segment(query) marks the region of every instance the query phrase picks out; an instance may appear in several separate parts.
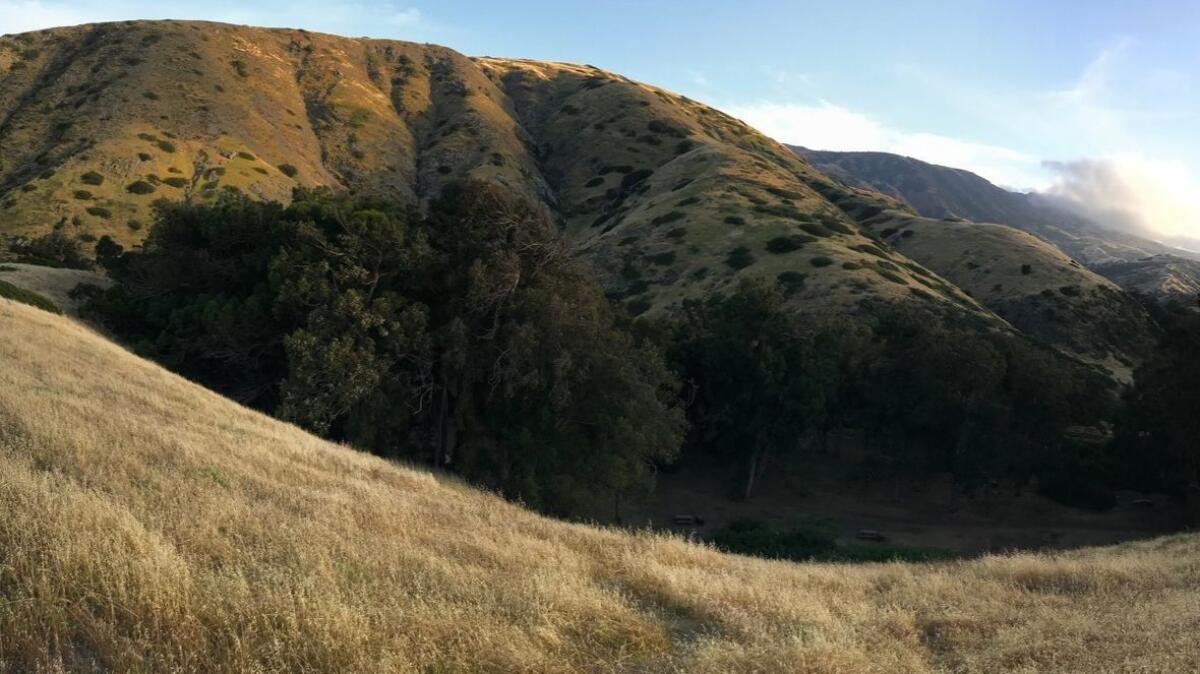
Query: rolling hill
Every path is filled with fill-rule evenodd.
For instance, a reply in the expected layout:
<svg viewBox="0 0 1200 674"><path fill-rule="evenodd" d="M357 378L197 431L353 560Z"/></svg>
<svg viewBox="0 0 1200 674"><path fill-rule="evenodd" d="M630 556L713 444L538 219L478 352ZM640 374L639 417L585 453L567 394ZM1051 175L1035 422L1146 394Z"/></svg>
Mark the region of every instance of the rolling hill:
<svg viewBox="0 0 1200 674"><path fill-rule="evenodd" d="M636 315L670 310L684 301L724 292L744 278L779 279L797 311L851 315L896 302L917 304L944 317L993 329L1017 328L1077 356L1119 370L1137 362L1150 339L1146 316L1111 286L1052 250L1022 238L1011 251L998 233L971 245L953 226L927 230L920 246L883 236L888 216L907 224L915 214L901 199L912 191L831 178L786 147L711 107L592 66L500 58L470 58L438 46L196 22L164 21L89 25L0 37L0 237L32 237L56 230L86 241L108 234L127 246L142 241L157 199L210 201L229 191L285 202L297 186L381 193L421 208L450 181L466 177L494 181L542 205L557 223L575 254L588 262L607 292ZM965 278L957 258L969 249L1007 267L1049 269L996 290L995 280ZM955 174L963 187L947 192L956 198L984 190L977 177ZM821 155L811 160L836 177L849 175ZM928 241L944 232L955 239L935 255ZM1006 204L1003 191L993 188L988 204Z"/></svg>
<svg viewBox="0 0 1200 674"><path fill-rule="evenodd" d="M1131 234L1103 228L1085 218L1054 207L1034 195L1005 190L968 171L926 163L912 158L881 152L831 152L792 147L795 152L808 159L821 170L850 184L879 191L906 202L921 215L932 218L964 218L972 221L1004 224L1032 233L1056 246L1068 255L1124 288L1160 298L1194 296L1200 292L1200 256Z"/></svg>
<svg viewBox="0 0 1200 674"><path fill-rule="evenodd" d="M457 482L331 444L246 409L136 357L69 319L0 300L0 510L0 671L359 672L843 672L847 673L1195 671L1200 665L1195 639L1200 543L1193 534L1052 555L1015 554L936 564L791 564L727 555L680 539L552 521Z"/></svg>
<svg viewBox="0 0 1200 674"><path fill-rule="evenodd" d="M819 190L853 192L821 174L794 153L727 115L682 96L589 66L493 58L471 59L443 47L206 23L166 21L92 25L0 37L0 235L30 237L56 229L87 239L107 234L130 246L143 239L155 199L206 201L230 189L264 199L288 200L293 187L322 187L379 192L420 207L451 180L468 177L494 181L539 202L555 217L576 252L592 263L606 289L636 312L655 311L720 290L749 276L787 279L797 308L844 311L873 300L928 302L948 314L973 316L997 327L1004 323L948 282L929 283L895 252L896 268L883 276L859 247L877 244Z"/></svg>

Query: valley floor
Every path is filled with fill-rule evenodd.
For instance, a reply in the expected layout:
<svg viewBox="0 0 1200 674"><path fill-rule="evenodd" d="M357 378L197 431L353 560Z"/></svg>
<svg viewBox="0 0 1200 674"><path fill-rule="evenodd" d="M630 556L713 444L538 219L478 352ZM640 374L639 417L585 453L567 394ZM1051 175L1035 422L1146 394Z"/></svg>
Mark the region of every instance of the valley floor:
<svg viewBox="0 0 1200 674"><path fill-rule="evenodd" d="M68 319L0 299L0 672L722 672L960 673L975 672L1200 672L1200 538L1189 534L1062 553L987 555L974 560L931 564L793 564L728 555L669 536L555 522L454 481L340 447L243 408L134 356Z"/></svg>
<svg viewBox="0 0 1200 674"><path fill-rule="evenodd" d="M949 476L939 475L912 481L883 481L869 485L853 484L841 476L829 475L839 469L835 464L813 462L804 471L770 470L752 499L747 502L733 494L729 481L715 476L726 472L699 466L686 466L677 473L660 475L653 493L622 504L622 518L625 523L705 537L739 520L754 520L775 528L809 525L831 529L844 542L853 542L859 529L873 530L885 535L884 545L939 549L966 556L1020 550L1052 550L1111 544L1155 537L1180 529L1180 514L1170 509L1164 496L1119 492L1117 506L1108 512L1092 512L1062 505L1026 489L1017 492L1010 487L981 488L968 496L955 489ZM679 514L702 517L703 526L672 524ZM608 521L610 513L597 514L597 520Z"/></svg>

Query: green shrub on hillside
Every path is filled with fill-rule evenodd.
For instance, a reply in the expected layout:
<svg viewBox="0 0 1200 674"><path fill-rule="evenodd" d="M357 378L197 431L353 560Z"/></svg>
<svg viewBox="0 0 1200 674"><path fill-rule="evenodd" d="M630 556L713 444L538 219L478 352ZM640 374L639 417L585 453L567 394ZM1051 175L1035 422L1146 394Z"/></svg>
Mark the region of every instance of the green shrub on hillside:
<svg viewBox="0 0 1200 674"><path fill-rule="evenodd" d="M821 255L823 256L816 256L810 259L810 264L814 267L819 267L817 268L826 267L832 265L834 261L830 257Z"/></svg>
<svg viewBox="0 0 1200 674"><path fill-rule="evenodd" d="M298 170L295 166L290 164L285 163L278 166L279 171L289 178L294 178L298 174Z"/></svg>
<svg viewBox="0 0 1200 674"><path fill-rule="evenodd" d="M181 177L168 177L161 180L161 183L176 188L185 188L190 182L187 178Z"/></svg>
<svg viewBox="0 0 1200 674"><path fill-rule="evenodd" d="M108 219L112 217L112 213L111 210L105 207L97 206L86 208L86 212L96 217L104 219Z"/></svg>
<svg viewBox="0 0 1200 674"><path fill-rule="evenodd" d="M85 184L94 186L98 186L104 184L104 177L100 174L94 171L90 171L80 176L80 180Z"/></svg>
<svg viewBox="0 0 1200 674"><path fill-rule="evenodd" d="M21 288L4 281L0 279L0 297L25 304L56 314L62 314L61 309L50 300L42 295Z"/></svg>
<svg viewBox="0 0 1200 674"><path fill-rule="evenodd" d="M133 194L142 195L153 193L157 189L151 184L143 180L138 180L126 186L126 191Z"/></svg>
<svg viewBox="0 0 1200 674"><path fill-rule="evenodd" d="M748 248L744 246L739 246L729 252L725 260L726 265L736 270L740 270L753 264L755 260L754 256Z"/></svg>

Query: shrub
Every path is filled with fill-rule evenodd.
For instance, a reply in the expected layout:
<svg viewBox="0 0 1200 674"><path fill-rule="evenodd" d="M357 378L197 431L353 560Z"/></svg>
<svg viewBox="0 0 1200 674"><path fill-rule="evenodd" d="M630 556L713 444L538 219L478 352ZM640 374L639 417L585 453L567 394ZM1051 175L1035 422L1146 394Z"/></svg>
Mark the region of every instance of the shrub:
<svg viewBox="0 0 1200 674"><path fill-rule="evenodd" d="M154 92L150 91L146 91L142 93L143 97L149 100L159 100L159 95Z"/></svg>
<svg viewBox="0 0 1200 674"><path fill-rule="evenodd" d="M676 122L669 120L652 120L647 125L647 129L654 133L660 133L679 138L686 138L690 133L686 128Z"/></svg>
<svg viewBox="0 0 1200 674"><path fill-rule="evenodd" d="M766 187L767 191L772 194L779 197L789 199L801 199L804 195L798 192L776 187Z"/></svg>
<svg viewBox="0 0 1200 674"><path fill-rule="evenodd" d="M168 153L174 153L176 150L176 146L169 141L165 140L161 140L157 142L157 147L161 150Z"/></svg>
<svg viewBox="0 0 1200 674"><path fill-rule="evenodd" d="M1032 266L1029 264L1022 264L1020 270L1022 275L1030 275L1032 272Z"/></svg>
<svg viewBox="0 0 1200 674"><path fill-rule="evenodd" d="M99 206L94 206L86 209L89 214L103 219L107 219L111 218L112 214L111 210L107 208Z"/></svg>
<svg viewBox="0 0 1200 674"><path fill-rule="evenodd" d="M31 306L56 314L62 314L62 310L50 300L41 295L16 286L4 281L0 280L0 298L4 298Z"/></svg>
<svg viewBox="0 0 1200 674"><path fill-rule="evenodd" d="M653 170L649 169L638 169L627 174L622 178L621 187L625 189L638 185L644 181L653 174Z"/></svg>
<svg viewBox="0 0 1200 674"><path fill-rule="evenodd" d="M38 188L32 183L28 183L21 186L20 191L25 192L31 192L36 190Z"/></svg>
<svg viewBox="0 0 1200 674"><path fill-rule="evenodd" d="M80 176L80 180L85 184L95 186L102 185L104 181L104 177L100 174L94 171L90 171Z"/></svg>
<svg viewBox="0 0 1200 674"><path fill-rule="evenodd" d="M1079 297L1081 294L1081 288L1077 285L1068 285L1060 288L1059 290L1064 296L1073 297Z"/></svg>
<svg viewBox="0 0 1200 674"><path fill-rule="evenodd" d="M249 76L249 69L246 63L239 59L233 59L230 63L234 70L239 76L244 78Z"/></svg>
<svg viewBox="0 0 1200 674"><path fill-rule="evenodd" d="M666 237L678 240L684 238L686 234L687 230L685 227L677 227L672 229L666 233Z"/></svg>
<svg viewBox="0 0 1200 674"><path fill-rule="evenodd" d="M677 211L672 211L654 218L651 221L653 225L661 225L677 221L685 218L687 216L683 212Z"/></svg>
<svg viewBox="0 0 1200 674"><path fill-rule="evenodd" d="M806 244L816 240L815 238L798 234L782 236L773 238L767 242L766 247L767 251L773 254L784 254L792 252L801 248Z"/></svg>
<svg viewBox="0 0 1200 674"><path fill-rule="evenodd" d="M92 199L92 193L86 190L77 190L73 192L73 198L77 200L81 200L86 201Z"/></svg>
<svg viewBox="0 0 1200 674"><path fill-rule="evenodd" d="M56 173L54 169L47 169L39 175L39 179L47 179L54 176Z"/></svg>
<svg viewBox="0 0 1200 674"><path fill-rule="evenodd" d="M148 161L152 159L152 155L145 153L138 153L138 157L140 161Z"/></svg>
<svg viewBox="0 0 1200 674"><path fill-rule="evenodd" d="M881 258L886 259L890 256L880 248L872 244L860 244L852 247L855 250L866 253Z"/></svg>
<svg viewBox="0 0 1200 674"><path fill-rule="evenodd" d="M676 207L683 207L695 204L700 202L702 200L698 197L694 196L690 196L676 203Z"/></svg>
<svg viewBox="0 0 1200 674"><path fill-rule="evenodd" d="M162 183L175 188L182 188L187 186L191 182L187 179L182 177L168 177L161 180Z"/></svg>
<svg viewBox="0 0 1200 674"><path fill-rule="evenodd" d="M142 180L138 180L126 186L126 191L133 194L143 195L152 193L156 191L156 188L151 184Z"/></svg>
<svg viewBox="0 0 1200 674"><path fill-rule="evenodd" d="M813 236L821 238L827 238L833 236L833 232L821 225L816 223L801 223L799 226L802 230Z"/></svg>
<svg viewBox="0 0 1200 674"><path fill-rule="evenodd" d="M812 266L820 268L832 265L834 261L829 256L816 256L810 259L810 263Z"/></svg>
<svg viewBox="0 0 1200 674"><path fill-rule="evenodd" d="M910 238L915 234L915 230L905 230L901 232L901 237L904 238Z"/></svg>
<svg viewBox="0 0 1200 674"><path fill-rule="evenodd" d="M29 263L62 268L90 269L92 265L90 261L81 251L78 241L70 238L58 230L33 240L15 243L11 247L12 251L17 254L20 260Z"/></svg>
<svg viewBox="0 0 1200 674"><path fill-rule="evenodd" d="M777 275L777 282L783 289L785 297L789 297L802 289L808 274L794 271L785 271Z"/></svg>
<svg viewBox="0 0 1200 674"><path fill-rule="evenodd" d="M854 261L847 261L842 264L842 268L848 270L858 270L863 268L863 265L861 263Z"/></svg>
<svg viewBox="0 0 1200 674"><path fill-rule="evenodd" d="M585 183L585 188L590 188L598 186L604 183L604 179L600 177L594 177Z"/></svg>
<svg viewBox="0 0 1200 674"><path fill-rule="evenodd" d="M574 116L580 114L583 110L575 105L567 104L561 107L561 111L565 114Z"/></svg>
<svg viewBox="0 0 1200 674"><path fill-rule="evenodd" d="M736 270L739 270L749 266L754 263L755 259L749 249L743 246L740 246L730 251L727 256L725 262L728 266Z"/></svg>
<svg viewBox="0 0 1200 674"><path fill-rule="evenodd" d="M132 219L127 222L127 228L132 231L136 232L141 230L144 226L143 223L136 219Z"/></svg>
<svg viewBox="0 0 1200 674"><path fill-rule="evenodd" d="M676 255L675 251L668 251L648 256L646 258L650 263L661 266L668 266L674 263L676 259Z"/></svg>

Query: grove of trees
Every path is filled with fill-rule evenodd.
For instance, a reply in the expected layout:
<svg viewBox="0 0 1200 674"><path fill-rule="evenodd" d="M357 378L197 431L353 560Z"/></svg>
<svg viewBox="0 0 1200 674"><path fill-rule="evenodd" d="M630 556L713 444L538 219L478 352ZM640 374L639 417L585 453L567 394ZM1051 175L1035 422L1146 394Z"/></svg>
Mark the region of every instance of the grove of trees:
<svg viewBox="0 0 1200 674"><path fill-rule="evenodd" d="M1159 317L1169 328L1159 356L1137 373L1137 384L1122 403L1110 382L1091 368L1016 334L953 324L913 306L878 309L855 319L818 319L799 312L776 282L753 280L656 318L631 318L606 298L589 273L571 258L554 225L539 208L490 183L454 183L422 214L382 199L299 189L289 207L230 194L211 205L161 203L144 246L129 252L107 239L97 244L97 259L117 283L108 291L90 290L89 310L135 349L198 382L318 433L380 454L432 464L552 513L591 512L631 491L650 487L655 470L684 456L701 456L720 466L737 494L752 499L764 473L781 462L808 462L831 428L857 428L864 440L870 474L881 477L950 472L965 489L997 479L1037 480L1049 495L1080 505L1104 507L1116 485L1130 483L1180 492L1200 482L1196 405L1200 397L1200 320L1193 309ZM1075 428L1108 429L1116 419L1118 441L1103 446L1075 441Z"/></svg>

